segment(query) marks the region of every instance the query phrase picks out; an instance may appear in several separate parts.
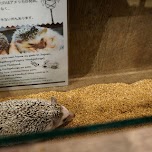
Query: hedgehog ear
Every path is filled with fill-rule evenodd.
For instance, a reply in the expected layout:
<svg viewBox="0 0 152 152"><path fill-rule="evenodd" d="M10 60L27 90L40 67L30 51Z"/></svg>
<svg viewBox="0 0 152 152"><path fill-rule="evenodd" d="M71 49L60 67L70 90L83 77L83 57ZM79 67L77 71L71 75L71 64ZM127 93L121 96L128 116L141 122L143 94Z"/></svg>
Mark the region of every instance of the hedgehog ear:
<svg viewBox="0 0 152 152"><path fill-rule="evenodd" d="M51 104L57 104L57 99L55 97L51 97Z"/></svg>

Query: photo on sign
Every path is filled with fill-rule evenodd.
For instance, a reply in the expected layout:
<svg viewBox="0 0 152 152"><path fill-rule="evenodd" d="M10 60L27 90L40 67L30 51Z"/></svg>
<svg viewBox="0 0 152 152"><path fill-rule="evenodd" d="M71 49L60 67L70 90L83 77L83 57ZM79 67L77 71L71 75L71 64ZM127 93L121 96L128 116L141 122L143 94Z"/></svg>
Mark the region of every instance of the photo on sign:
<svg viewBox="0 0 152 152"><path fill-rule="evenodd" d="M63 27L63 24L59 24L53 25L47 24L49 25L44 25L28 26L30 25L18 27L5 28L1 28L0 31L0 55L15 54L30 53L47 52L56 51L60 51L64 49Z"/></svg>

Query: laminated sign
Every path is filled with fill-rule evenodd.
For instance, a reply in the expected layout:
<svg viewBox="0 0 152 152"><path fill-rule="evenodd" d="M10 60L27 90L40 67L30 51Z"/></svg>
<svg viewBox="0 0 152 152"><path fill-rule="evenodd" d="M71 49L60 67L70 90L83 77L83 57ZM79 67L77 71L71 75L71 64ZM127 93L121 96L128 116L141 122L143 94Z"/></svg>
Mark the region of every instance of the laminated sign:
<svg viewBox="0 0 152 152"><path fill-rule="evenodd" d="M22 89L35 88L55 86L62 86L68 84L68 64L67 29L67 0L0 0L0 90L11 90Z"/></svg>

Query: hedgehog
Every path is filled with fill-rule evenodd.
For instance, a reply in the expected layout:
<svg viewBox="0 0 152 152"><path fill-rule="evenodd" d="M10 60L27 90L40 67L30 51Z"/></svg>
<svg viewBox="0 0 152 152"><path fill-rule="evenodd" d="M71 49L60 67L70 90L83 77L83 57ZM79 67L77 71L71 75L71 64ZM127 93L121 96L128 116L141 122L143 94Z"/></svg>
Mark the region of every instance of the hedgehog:
<svg viewBox="0 0 152 152"><path fill-rule="evenodd" d="M8 54L9 47L9 43L6 36L4 34L0 33L0 53L1 55Z"/></svg>
<svg viewBox="0 0 152 152"><path fill-rule="evenodd" d="M52 96L50 100L38 99L31 99L11 100L0 102L0 136L16 135L33 133L45 131L50 131L64 126L71 122L75 115L66 108L63 106L57 103L57 99L53 97Z"/></svg>
<svg viewBox="0 0 152 152"><path fill-rule="evenodd" d="M14 32L14 33L12 37L11 46L9 50L10 54L15 53L16 55L16 52L21 53L28 53L44 51L48 51L55 50L53 51L62 50L64 47L63 36L59 34L53 30L48 28L37 26L23 26L19 28Z"/></svg>
<svg viewBox="0 0 152 152"><path fill-rule="evenodd" d="M34 27L28 26L25 27L24 25L23 27L17 30L16 33L16 38L15 36L16 41L27 41L31 39L34 39L39 30L37 29L39 28L37 28L33 26Z"/></svg>
<svg viewBox="0 0 152 152"><path fill-rule="evenodd" d="M43 68L45 68L58 69L59 67L59 63L57 62L52 62L48 60L46 60L45 62L44 60Z"/></svg>

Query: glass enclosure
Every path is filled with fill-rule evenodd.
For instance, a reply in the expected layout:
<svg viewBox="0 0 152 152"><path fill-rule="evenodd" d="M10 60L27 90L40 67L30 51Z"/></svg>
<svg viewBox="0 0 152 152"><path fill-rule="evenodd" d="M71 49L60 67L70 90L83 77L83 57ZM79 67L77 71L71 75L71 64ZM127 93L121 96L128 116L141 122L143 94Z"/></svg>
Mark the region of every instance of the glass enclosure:
<svg viewBox="0 0 152 152"><path fill-rule="evenodd" d="M73 1L69 1L68 18L68 37L63 37L69 42L68 57L65 50L58 60L60 64L51 64L51 69L53 72L48 73L52 75L53 82L54 86L48 86L41 88L34 87L15 90L9 89L0 92L0 103L10 100L33 100L24 107L19 103L21 109L21 114L28 106L29 110L29 116L32 112L32 117L26 116L23 121L27 122L27 118L33 122L37 130L27 134L22 133L5 136L0 135L0 146L10 146L41 141L49 141L53 139L57 140L67 138L89 134L89 135L108 132L109 131L131 128L138 126L152 125L152 36L152 2L148 0L138 0L134 1L130 0L118 0L114 2L113 0L90 0L86 1L82 0L77 0ZM57 0L50 6L50 2L44 2L44 4L51 14L52 28L60 34L59 39L62 40L61 36L65 36L66 28L65 24L56 23L56 17L54 12L58 11L55 7L62 4ZM4 130L9 133L14 127L18 126L19 122L15 122L11 129L7 120L8 116L13 122L13 115L18 116L18 112L14 114L15 109L10 113L0 112L3 115L0 127L0 134ZM39 109L44 114L48 109L49 103L53 104L56 113L47 113L45 119L41 114L29 109L41 99L47 101L52 101L45 104L40 104ZM39 131L39 127L46 121L49 121L48 114L53 120L52 127L45 125L46 131ZM9 39L8 43L11 42L11 36L15 29L12 27L7 36ZM12 106L11 103L7 105L0 105L8 109ZM31 124L25 124L24 129L29 129ZM32 47L41 49L41 46L32 44ZM56 98L58 104L50 99L52 97ZM47 46L48 45L40 40L41 45ZM55 86L58 82L65 86ZM62 51L67 45L59 47ZM71 113L67 117L67 108ZM57 59L56 51L53 59ZM1 77L3 72L1 67L0 69ZM0 0L0 6L3 5L2 0ZM44 29L39 33L43 35ZM69 78L69 83L67 86L67 78ZM62 71L56 72L57 68ZM5 31L0 32L6 35ZM34 63L32 66L39 66ZM46 28L51 28L48 24ZM63 80L59 81L60 76ZM48 82L50 80L47 74ZM59 107L60 104L65 107ZM14 41L21 44L22 42ZM57 78L55 74L59 74ZM69 76L66 75L68 71ZM37 125L35 121L39 122ZM55 119L59 117L61 119ZM69 122L67 118L71 120ZM20 35L26 37L25 35Z"/></svg>

